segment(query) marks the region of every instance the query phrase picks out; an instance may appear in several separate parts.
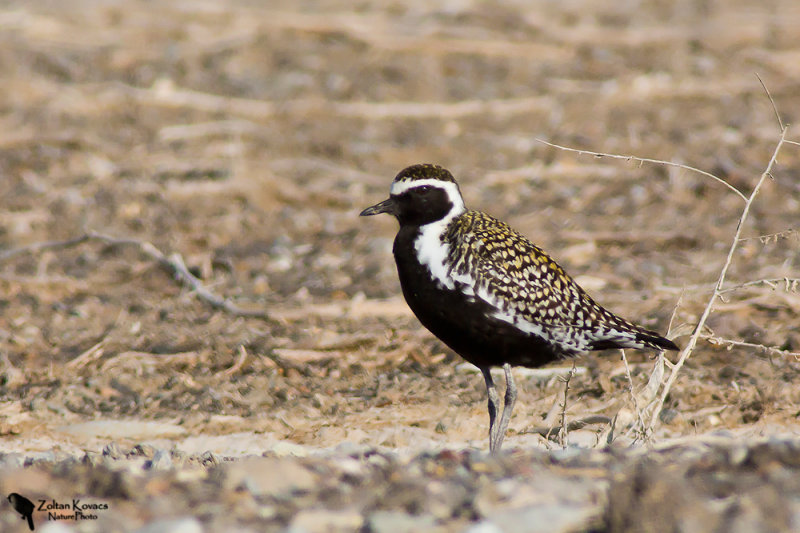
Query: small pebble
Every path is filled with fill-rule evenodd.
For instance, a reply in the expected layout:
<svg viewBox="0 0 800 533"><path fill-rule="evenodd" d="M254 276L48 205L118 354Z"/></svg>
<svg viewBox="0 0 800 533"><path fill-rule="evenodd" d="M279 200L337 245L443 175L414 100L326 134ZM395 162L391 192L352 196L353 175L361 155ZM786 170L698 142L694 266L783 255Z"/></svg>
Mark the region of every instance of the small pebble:
<svg viewBox="0 0 800 533"><path fill-rule="evenodd" d="M87 451L82 459L82 463L94 467L98 466L102 464L104 459L102 453L95 452L91 451Z"/></svg>
<svg viewBox="0 0 800 533"><path fill-rule="evenodd" d="M220 461L219 457L211 451L205 451L200 457L201 464L206 467L210 467L219 465Z"/></svg>
<svg viewBox="0 0 800 533"><path fill-rule="evenodd" d="M497 525L490 521L483 520L469 527L462 532L465 533L504 533L504 531Z"/></svg>
<svg viewBox="0 0 800 533"><path fill-rule="evenodd" d="M184 452L180 450L176 449L172 449L170 452L170 456L173 462L178 466L183 466L188 460L188 455Z"/></svg>
<svg viewBox="0 0 800 533"><path fill-rule="evenodd" d="M156 450L153 446L146 444L138 444L132 448L133 449L129 452L128 456L141 456L150 459L154 456Z"/></svg>
<svg viewBox="0 0 800 533"><path fill-rule="evenodd" d="M290 529L296 529L299 531L305 531L309 533L323 533L339 531L358 531L363 527L364 520L361 514L355 510L304 509L297 513L292 520L290 524Z"/></svg>
<svg viewBox="0 0 800 533"><path fill-rule="evenodd" d="M8 469L19 468L23 467L25 460L24 456L19 453L14 452L10 453L4 453L0 459L0 469Z"/></svg>
<svg viewBox="0 0 800 533"><path fill-rule="evenodd" d="M436 525L436 521L433 516L427 515L413 515L400 511L376 511L367 516L367 530L371 533L414 533L432 529Z"/></svg>
<svg viewBox="0 0 800 533"><path fill-rule="evenodd" d="M662 423L666 424L670 424L677 417L679 413L673 409L665 408L660 411L659 415L659 419Z"/></svg>
<svg viewBox="0 0 800 533"><path fill-rule="evenodd" d="M103 448L102 453L103 456L114 460L118 460L124 458L125 454L122 450L120 446L116 442L112 441Z"/></svg>
<svg viewBox="0 0 800 533"><path fill-rule="evenodd" d="M145 463L145 469L155 470L157 471L168 470L173 467L173 462L170 453L165 450L159 449L154 452L154 453L151 459Z"/></svg>
<svg viewBox="0 0 800 533"><path fill-rule="evenodd" d="M25 466L30 466L35 464L48 463L55 463L57 458L54 451L50 450L51 451L40 452L29 456L25 458L24 462Z"/></svg>

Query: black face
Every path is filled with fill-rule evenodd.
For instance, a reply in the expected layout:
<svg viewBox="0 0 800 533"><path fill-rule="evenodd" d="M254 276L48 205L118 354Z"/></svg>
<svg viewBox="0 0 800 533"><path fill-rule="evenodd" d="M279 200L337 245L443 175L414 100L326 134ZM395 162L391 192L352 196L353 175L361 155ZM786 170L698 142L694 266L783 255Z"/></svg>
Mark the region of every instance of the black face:
<svg viewBox="0 0 800 533"><path fill-rule="evenodd" d="M388 213L396 217L402 226L420 226L443 219L453 208L457 202L463 211L463 204L458 187L451 173L446 169L440 166L432 164L416 164L403 169L394 179L392 189L397 192L386 200L361 211L360 216L368 216L384 213Z"/></svg>
<svg viewBox="0 0 800 533"><path fill-rule="evenodd" d="M396 207L396 216L401 225L422 225L440 220L448 214L453 206L447 192L442 188L429 185L423 185L409 189L399 196L393 196Z"/></svg>
<svg viewBox="0 0 800 533"><path fill-rule="evenodd" d="M411 188L399 195L392 195L389 199L363 210L360 216L368 216L383 213L391 214L396 217L401 225L414 225L419 226L442 219L449 213L453 206L446 190L434 185L422 185Z"/></svg>

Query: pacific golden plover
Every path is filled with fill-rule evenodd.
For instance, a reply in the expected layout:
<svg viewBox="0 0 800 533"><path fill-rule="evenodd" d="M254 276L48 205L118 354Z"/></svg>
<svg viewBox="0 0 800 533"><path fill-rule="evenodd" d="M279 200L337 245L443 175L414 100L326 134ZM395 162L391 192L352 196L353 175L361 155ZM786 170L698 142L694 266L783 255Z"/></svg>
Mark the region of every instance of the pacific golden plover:
<svg viewBox="0 0 800 533"><path fill-rule="evenodd" d="M361 217L385 213L395 216L401 226L394 240L393 251L404 297L419 321L437 337L462 357L479 368L484 376L488 397L490 451L500 451L516 398L516 390L510 366L538 367L558 359L594 350L624 348L678 350L674 342L611 313L599 305L543 250L502 222L484 213L467 209L456 181L448 170L436 165L420 164L403 169L392 182L389 199L361 211ZM499 399L490 371L492 366L503 366L506 380L505 402L500 422L496 424Z"/></svg>

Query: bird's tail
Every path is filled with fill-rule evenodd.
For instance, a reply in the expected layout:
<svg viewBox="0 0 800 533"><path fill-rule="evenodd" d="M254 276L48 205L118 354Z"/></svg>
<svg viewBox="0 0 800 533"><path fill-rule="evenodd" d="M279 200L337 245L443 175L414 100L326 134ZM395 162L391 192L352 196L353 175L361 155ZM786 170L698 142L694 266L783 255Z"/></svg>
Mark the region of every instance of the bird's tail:
<svg viewBox="0 0 800 533"><path fill-rule="evenodd" d="M679 351L680 349L674 342L652 331L642 329L641 331L637 333L635 337L637 341L646 346L652 348L667 350Z"/></svg>
<svg viewBox="0 0 800 533"><path fill-rule="evenodd" d="M679 351L680 349L674 342L662 336L656 332L646 329L618 317L611 315L613 318L613 326L603 330L601 334L597 336L591 344L591 349L598 350L603 349L626 348L631 348L638 349L647 348Z"/></svg>
<svg viewBox="0 0 800 533"><path fill-rule="evenodd" d="M28 514L27 515L27 520L30 530L33 531L34 529L34 525L32 515L32 513Z"/></svg>

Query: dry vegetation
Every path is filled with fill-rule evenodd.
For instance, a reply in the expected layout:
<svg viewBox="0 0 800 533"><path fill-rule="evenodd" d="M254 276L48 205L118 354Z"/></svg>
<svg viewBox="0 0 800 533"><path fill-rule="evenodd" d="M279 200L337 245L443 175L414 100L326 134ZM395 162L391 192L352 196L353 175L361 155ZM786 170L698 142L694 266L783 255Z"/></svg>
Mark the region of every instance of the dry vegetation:
<svg viewBox="0 0 800 533"><path fill-rule="evenodd" d="M530 6L456 2L438 10L426 2L362 3L354 10L336 2L102 2L7 2L0 10L0 354L2 365L0 424L4 448L94 448L109 440L70 437L57 428L95 419L170 420L195 435L254 432L266 443L282 441L326 447L345 441L417 449L448 445L486 447L483 381L419 326L402 302L390 252L394 221L357 219L358 210L384 197L393 174L410 163L429 161L448 166L460 180L468 204L507 220L554 255L599 301L618 313L675 336L687 356L677 372L645 353L627 352L627 369L618 352L582 357L568 387L565 419L594 421L568 438L581 445L646 438L655 443L725 429L750 436L797 432L799 331L800 130L789 127L785 137L756 73L762 78L785 125L800 119L800 5L796 2L649 2L599 7L583 0ZM555 446L562 414L563 380L553 374L523 377L507 447ZM573 153L536 139L571 148L674 162L668 164Z"/></svg>

